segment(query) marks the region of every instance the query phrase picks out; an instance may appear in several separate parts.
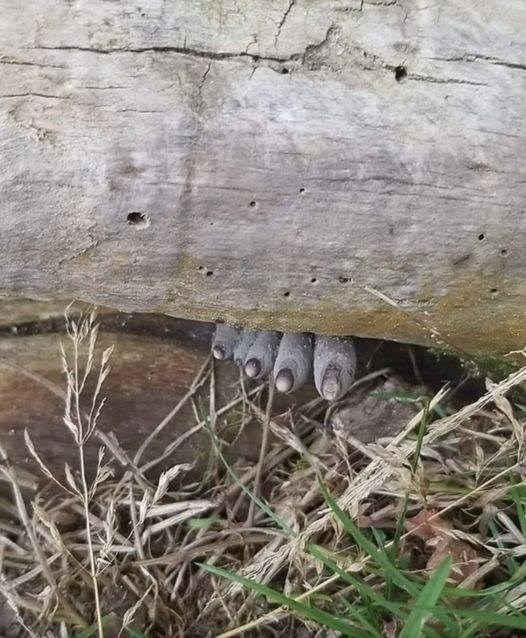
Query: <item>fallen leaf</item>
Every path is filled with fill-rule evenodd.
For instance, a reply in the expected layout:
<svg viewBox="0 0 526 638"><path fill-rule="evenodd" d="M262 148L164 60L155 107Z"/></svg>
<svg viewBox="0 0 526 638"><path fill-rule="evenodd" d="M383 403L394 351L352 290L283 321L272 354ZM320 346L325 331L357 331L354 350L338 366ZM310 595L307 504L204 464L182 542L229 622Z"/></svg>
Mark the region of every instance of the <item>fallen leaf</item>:
<svg viewBox="0 0 526 638"><path fill-rule="evenodd" d="M431 551L426 567L430 571L435 569L447 556L451 557L453 565L450 578L455 584L459 584L477 571L479 564L479 556L475 548L463 540L456 537L454 529L450 521L441 518L436 510L423 510L415 516L406 520L405 526L407 530L423 540Z"/></svg>

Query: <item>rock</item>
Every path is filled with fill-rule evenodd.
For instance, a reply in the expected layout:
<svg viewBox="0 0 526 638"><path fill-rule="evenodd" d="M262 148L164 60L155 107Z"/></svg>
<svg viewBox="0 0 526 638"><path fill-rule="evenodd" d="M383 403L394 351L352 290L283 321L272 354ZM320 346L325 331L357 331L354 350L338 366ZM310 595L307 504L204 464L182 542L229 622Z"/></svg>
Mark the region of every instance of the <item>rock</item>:
<svg viewBox="0 0 526 638"><path fill-rule="evenodd" d="M330 424L334 433L344 439L350 435L363 443L370 443L382 438L391 438L396 436L408 423L415 414L415 406L410 403L402 403L391 397L397 392L404 392L404 386L395 380L389 380L379 384L374 388L369 387L352 392L332 414Z"/></svg>

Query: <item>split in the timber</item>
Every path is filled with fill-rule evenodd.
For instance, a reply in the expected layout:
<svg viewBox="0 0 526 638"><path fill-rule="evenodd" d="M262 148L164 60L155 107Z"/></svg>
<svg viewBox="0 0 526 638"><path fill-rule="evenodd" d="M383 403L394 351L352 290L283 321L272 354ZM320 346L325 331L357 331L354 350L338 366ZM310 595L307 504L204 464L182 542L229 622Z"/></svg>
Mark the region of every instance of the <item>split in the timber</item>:
<svg viewBox="0 0 526 638"><path fill-rule="evenodd" d="M353 382L356 366L356 354L351 339L324 335L296 334L283 334L273 331L262 331L242 330L221 324L216 327L212 348L215 359L233 359L236 364L241 367L251 379L264 379L272 374L276 389L283 393L291 393L300 389L313 373L315 385L321 397L329 401L340 399L349 389Z"/></svg>

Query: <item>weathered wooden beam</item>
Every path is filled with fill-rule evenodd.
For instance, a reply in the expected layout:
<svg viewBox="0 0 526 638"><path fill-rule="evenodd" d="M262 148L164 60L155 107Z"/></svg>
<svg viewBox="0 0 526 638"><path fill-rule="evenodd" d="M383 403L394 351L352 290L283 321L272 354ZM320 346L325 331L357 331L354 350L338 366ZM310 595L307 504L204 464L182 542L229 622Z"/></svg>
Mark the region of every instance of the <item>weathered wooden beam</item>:
<svg viewBox="0 0 526 638"><path fill-rule="evenodd" d="M425 3L413 0L230 0L126 1L0 0L0 295L7 297L86 300L128 311L158 312L197 319L220 319L258 327L392 338L421 343L446 343L467 351L504 351L525 345L526 253L523 248L526 225L526 101L526 4L521 0L508 0L505 11L498 0Z"/></svg>

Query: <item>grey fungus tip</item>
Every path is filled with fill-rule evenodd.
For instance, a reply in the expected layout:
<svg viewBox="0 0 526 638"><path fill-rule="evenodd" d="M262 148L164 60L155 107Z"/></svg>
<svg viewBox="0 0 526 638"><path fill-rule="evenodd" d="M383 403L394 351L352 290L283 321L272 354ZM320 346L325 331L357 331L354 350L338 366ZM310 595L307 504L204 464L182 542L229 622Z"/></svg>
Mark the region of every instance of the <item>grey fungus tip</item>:
<svg viewBox="0 0 526 638"><path fill-rule="evenodd" d="M341 369L335 365L331 365L326 368L321 384L321 391L322 397L329 401L333 401L340 396L342 391L341 382Z"/></svg>
<svg viewBox="0 0 526 638"><path fill-rule="evenodd" d="M280 334L273 331L259 331L245 358L245 371L248 376L252 378L266 378L272 371L280 340Z"/></svg>
<svg viewBox="0 0 526 638"><path fill-rule="evenodd" d="M282 337L274 367L275 386L278 391L287 393L296 391L302 387L307 381L311 373L312 368L313 346L312 336L304 333L287 333Z"/></svg>
<svg viewBox="0 0 526 638"><path fill-rule="evenodd" d="M356 353L352 339L326 335L312 335L308 333L282 333L266 330L258 331L234 328L225 324L217 324L212 345L212 354L217 360L233 359L244 371L249 378L260 380L271 376L271 381L278 392L289 394L301 388L313 373L315 385L322 399L333 402L342 398L350 389L354 379L356 367Z"/></svg>
<svg viewBox="0 0 526 638"><path fill-rule="evenodd" d="M257 334L255 331L249 330L243 330L241 334L240 338L234 349L233 358L234 362L239 366L243 365L247 357L249 351L256 338Z"/></svg>
<svg viewBox="0 0 526 638"><path fill-rule="evenodd" d="M295 381L294 376L292 372L288 367L284 369L280 370L275 379L275 386L278 391L284 393L288 393L293 389Z"/></svg>
<svg viewBox="0 0 526 638"><path fill-rule="evenodd" d="M226 358L225 355L225 350L223 346L221 345L214 345L212 349L212 352L215 359L219 360L223 360Z"/></svg>
<svg viewBox="0 0 526 638"><path fill-rule="evenodd" d="M317 335L314 352L314 378L316 387L321 397L329 401L334 401L343 397L350 388L354 379L356 367L356 354L352 340L345 338L323 335Z"/></svg>
<svg viewBox="0 0 526 638"><path fill-rule="evenodd" d="M260 375L261 371L261 362L256 358L250 358L245 364L245 373L251 378L256 378Z"/></svg>
<svg viewBox="0 0 526 638"><path fill-rule="evenodd" d="M240 338L241 332L236 328L223 324L217 324L212 344L212 353L215 358L219 360L232 359L234 352L234 350Z"/></svg>

